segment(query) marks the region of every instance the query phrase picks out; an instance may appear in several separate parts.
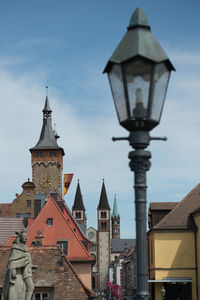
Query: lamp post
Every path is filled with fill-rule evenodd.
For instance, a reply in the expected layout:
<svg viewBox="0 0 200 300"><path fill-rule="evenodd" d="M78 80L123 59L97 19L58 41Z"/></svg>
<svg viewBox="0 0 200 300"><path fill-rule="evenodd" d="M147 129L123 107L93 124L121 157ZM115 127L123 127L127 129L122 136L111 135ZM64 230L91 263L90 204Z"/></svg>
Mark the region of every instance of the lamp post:
<svg viewBox="0 0 200 300"><path fill-rule="evenodd" d="M135 149L129 153L130 162L129 165L134 174L135 202L136 224L136 240L137 262L137 288L136 299L149 299L148 284L148 260L146 230L146 173L150 167L151 152L145 150L148 146L151 140L166 140L166 138L153 138L149 136L149 131L159 124L169 81L170 73L174 68L168 57L155 38L152 33L146 17L141 8L137 8L131 18L129 26L126 33L110 58L104 70L108 75L115 106L117 113L120 125L130 132L129 137L113 138L114 141L119 140L128 140L131 147Z"/></svg>

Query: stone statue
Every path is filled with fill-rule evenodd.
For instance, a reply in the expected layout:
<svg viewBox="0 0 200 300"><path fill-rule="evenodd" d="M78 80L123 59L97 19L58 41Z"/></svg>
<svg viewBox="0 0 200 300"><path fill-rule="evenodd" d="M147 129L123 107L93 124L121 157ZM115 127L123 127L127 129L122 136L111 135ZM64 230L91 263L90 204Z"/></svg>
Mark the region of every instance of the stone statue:
<svg viewBox="0 0 200 300"><path fill-rule="evenodd" d="M20 232L16 232L16 239L13 243L7 267L6 273L3 290L3 300L31 300L34 288L32 278L32 267L31 256L28 248L25 244L27 241L27 233L25 229Z"/></svg>

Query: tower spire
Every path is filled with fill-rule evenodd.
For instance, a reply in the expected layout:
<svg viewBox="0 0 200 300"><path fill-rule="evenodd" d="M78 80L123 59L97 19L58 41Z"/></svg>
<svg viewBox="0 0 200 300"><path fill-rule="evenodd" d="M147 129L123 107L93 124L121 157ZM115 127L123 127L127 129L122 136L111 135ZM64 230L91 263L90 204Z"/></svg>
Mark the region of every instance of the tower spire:
<svg viewBox="0 0 200 300"><path fill-rule="evenodd" d="M78 178L76 193L74 203L72 209L72 213L74 217L78 223L83 225L82 229L85 231L86 227L86 223L87 219L86 217L85 208L83 202L80 186L79 181L79 179Z"/></svg>
<svg viewBox="0 0 200 300"><path fill-rule="evenodd" d="M78 178L76 193L73 206L72 209L73 210L81 210L85 211L85 206L84 208L83 200L80 187L79 180Z"/></svg>
<svg viewBox="0 0 200 300"><path fill-rule="evenodd" d="M108 201L106 190L105 186L104 179L103 180L101 192L100 198L98 206L98 210L110 210L110 207Z"/></svg>
<svg viewBox="0 0 200 300"><path fill-rule="evenodd" d="M47 80L46 89L46 97L44 107L42 111L43 113L43 124L39 140L35 147L31 148L30 151L35 150L56 150L60 149L62 151L62 155L64 155L64 151L63 148L59 147L57 143L58 134L55 135L52 126L52 118L51 120L52 109L51 109L48 97L48 82Z"/></svg>
<svg viewBox="0 0 200 300"><path fill-rule="evenodd" d="M119 239L120 237L120 216L118 212L117 202L116 197L116 195L114 195L114 197L113 212L111 217L112 225L112 239Z"/></svg>
<svg viewBox="0 0 200 300"><path fill-rule="evenodd" d="M113 210L112 217L117 217L115 218L119 217L118 209L116 197L116 193L114 196L114 201Z"/></svg>

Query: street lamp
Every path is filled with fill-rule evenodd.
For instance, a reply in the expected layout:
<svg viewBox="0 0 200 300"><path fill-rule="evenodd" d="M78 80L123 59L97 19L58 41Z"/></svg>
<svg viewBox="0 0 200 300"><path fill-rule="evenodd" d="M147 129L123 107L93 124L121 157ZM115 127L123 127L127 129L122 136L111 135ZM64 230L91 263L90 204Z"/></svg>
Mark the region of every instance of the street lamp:
<svg viewBox="0 0 200 300"><path fill-rule="evenodd" d="M130 162L129 164L132 171L134 171L134 176L136 223L136 239L137 261L137 299L149 299L148 284L148 261L147 250L146 227L146 172L150 167L151 152L144 150L149 144L152 139L161 140L166 140L166 138L153 138L149 136L149 131L159 124L169 81L170 73L174 68L168 57L155 38L152 33L146 17L141 8L137 8L131 18L129 26L126 33L109 60L104 70L108 75L115 106L120 125L130 132L129 137L113 138L114 141L119 140L128 140L130 144L135 150L129 153Z"/></svg>

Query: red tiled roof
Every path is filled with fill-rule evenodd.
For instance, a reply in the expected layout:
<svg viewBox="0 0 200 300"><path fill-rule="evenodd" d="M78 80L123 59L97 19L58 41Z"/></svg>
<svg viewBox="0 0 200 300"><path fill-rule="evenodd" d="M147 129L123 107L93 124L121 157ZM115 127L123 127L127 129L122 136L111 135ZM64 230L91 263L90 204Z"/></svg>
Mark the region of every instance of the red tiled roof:
<svg viewBox="0 0 200 300"><path fill-rule="evenodd" d="M23 218L14 218L0 217L0 245L4 245L11 236L15 235L15 231L21 231L24 227Z"/></svg>
<svg viewBox="0 0 200 300"><path fill-rule="evenodd" d="M32 264L38 266L38 268L33 274L33 282L35 287L53 287L54 291L54 295L55 299L78 300L84 300L89 298L94 293L85 287L79 277L75 272L72 266L66 258L62 256L62 252L59 247L55 246L35 246L30 248L31 256L32 260ZM0 288L3 284L6 271L6 267L8 260L10 252L10 247L0 246Z"/></svg>
<svg viewBox="0 0 200 300"><path fill-rule="evenodd" d="M183 200L178 203L158 224L153 228L156 229L172 229L170 228L177 229L186 229L191 227L189 223L188 222L188 218L190 214L199 208L200 208L200 184L198 184L195 188L190 191L183 199Z"/></svg>

